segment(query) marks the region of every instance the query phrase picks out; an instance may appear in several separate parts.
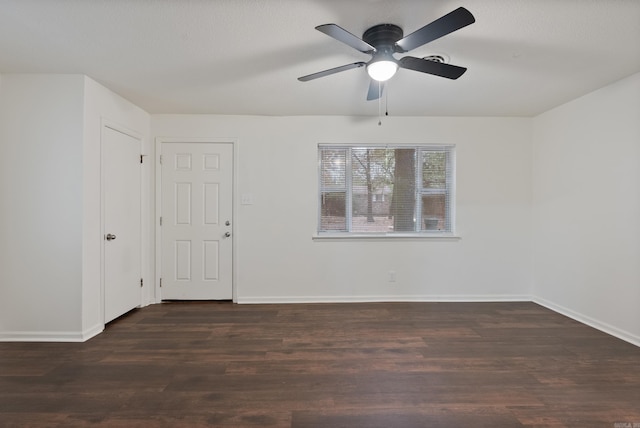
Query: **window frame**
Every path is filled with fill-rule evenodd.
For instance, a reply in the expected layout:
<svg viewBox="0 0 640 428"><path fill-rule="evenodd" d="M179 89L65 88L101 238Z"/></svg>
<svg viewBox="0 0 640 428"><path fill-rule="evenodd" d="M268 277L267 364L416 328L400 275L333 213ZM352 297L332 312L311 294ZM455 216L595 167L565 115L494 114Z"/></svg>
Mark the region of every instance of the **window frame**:
<svg viewBox="0 0 640 428"><path fill-rule="evenodd" d="M332 239L357 238L372 239L381 238L385 239L396 238L460 239L456 234L456 144L448 144L418 143L412 144L340 144L322 143L317 146L318 163L317 196L317 221L315 239ZM353 217L352 152L353 148L390 149L413 149L417 151L415 170L415 193L414 218L422 218L422 211L423 197L430 195L448 195L448 210L445 210L445 227L441 230L429 230L419 221L414 222L414 231L382 232L353 231ZM328 193L345 194L345 230L322 230L322 197ZM345 175L344 186L323 186L322 161L322 150L345 150ZM445 189L432 189L424 187L423 176L422 178L424 153L431 152L446 152L445 175Z"/></svg>

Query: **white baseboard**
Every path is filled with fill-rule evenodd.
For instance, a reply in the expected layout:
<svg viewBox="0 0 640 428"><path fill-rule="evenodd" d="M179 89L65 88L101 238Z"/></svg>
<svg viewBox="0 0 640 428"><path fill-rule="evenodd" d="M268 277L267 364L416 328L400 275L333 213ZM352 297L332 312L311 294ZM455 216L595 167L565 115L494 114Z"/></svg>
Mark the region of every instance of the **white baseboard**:
<svg viewBox="0 0 640 428"><path fill-rule="evenodd" d="M283 304L306 303L341 303L394 302L523 302L532 301L553 311L561 314L632 344L640 347L640 337L631 333L549 301L539 297L534 297L527 295L409 295L405 296L389 295L376 295L372 296L259 296L239 297L237 304ZM98 324L82 332L41 332L25 331L0 333L0 342L84 342L104 331L104 325Z"/></svg>
<svg viewBox="0 0 640 428"><path fill-rule="evenodd" d="M101 333L104 329L105 327L103 323L102 324L98 324L89 329L86 329L82 334L82 341L86 341L96 336Z"/></svg>
<svg viewBox="0 0 640 428"><path fill-rule="evenodd" d="M510 302L531 301L531 296L527 295L408 295L404 296L392 295L375 295L371 296L267 296L258 296L238 297L237 304L278 304L301 303L356 303L379 302Z"/></svg>
<svg viewBox="0 0 640 428"><path fill-rule="evenodd" d="M539 297L533 297L532 301L553 311L561 314L601 331L625 341L640 347L640 337L631 333L618 328L606 323L577 312Z"/></svg>
<svg viewBox="0 0 640 428"><path fill-rule="evenodd" d="M533 302L601 331L640 347L640 337L631 333L574 311L541 298L528 295L442 295L400 296L395 295L391 296L305 296L293 297L289 296L267 297L260 296L238 297L237 304L273 304L306 303L340 303L371 302Z"/></svg>
<svg viewBox="0 0 640 428"><path fill-rule="evenodd" d="M39 331L24 331L4 332L0 333L0 342L84 342L101 333L104 329L104 324L98 324L82 332L68 331L53 331L49 332Z"/></svg>
<svg viewBox="0 0 640 428"><path fill-rule="evenodd" d="M6 332L0 333L0 342L83 342L89 338L84 336L84 333L80 332L45 332L23 331L19 331L17 332Z"/></svg>

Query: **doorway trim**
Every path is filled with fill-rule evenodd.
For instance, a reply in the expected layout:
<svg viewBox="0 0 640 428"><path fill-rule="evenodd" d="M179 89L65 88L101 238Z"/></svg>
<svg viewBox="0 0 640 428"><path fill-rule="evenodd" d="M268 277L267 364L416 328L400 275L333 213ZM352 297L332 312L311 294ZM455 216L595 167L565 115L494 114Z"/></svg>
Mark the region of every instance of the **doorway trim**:
<svg viewBox="0 0 640 428"><path fill-rule="evenodd" d="M187 137L183 138L177 137L155 137L155 210L153 219L155 232L155 290L154 295L155 303L162 303L162 291L160 282L162 273L162 230L160 224L160 215L162 211L162 169L161 165L162 143L200 143L223 144L231 144L233 153L232 172L232 218L233 232L231 237L232 241L232 301L236 304L238 299L237 268L238 241L236 238L240 230L237 220L238 205L237 201L238 189L238 165L239 145L236 138L227 138Z"/></svg>

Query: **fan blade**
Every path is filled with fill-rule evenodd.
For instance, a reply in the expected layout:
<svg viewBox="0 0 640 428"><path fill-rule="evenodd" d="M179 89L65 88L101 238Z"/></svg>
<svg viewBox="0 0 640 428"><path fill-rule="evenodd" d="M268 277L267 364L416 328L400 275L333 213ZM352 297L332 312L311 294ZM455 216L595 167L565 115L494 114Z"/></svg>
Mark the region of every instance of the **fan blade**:
<svg viewBox="0 0 640 428"><path fill-rule="evenodd" d="M329 69L315 73L304 76L298 78L298 80L304 82L333 74L344 71L365 66L367 64L364 62L357 62L355 63L349 64Z"/></svg>
<svg viewBox="0 0 640 428"><path fill-rule="evenodd" d="M466 72L466 68L444 63L441 63L429 60L408 56L399 59L399 66L403 68L447 78L450 79L456 79Z"/></svg>
<svg viewBox="0 0 640 428"><path fill-rule="evenodd" d="M381 97L384 90L385 84L384 82L380 82L373 79L371 79L371 80L368 91L367 98L368 101L375 100Z"/></svg>
<svg viewBox="0 0 640 428"><path fill-rule="evenodd" d="M315 27L316 29L345 44L352 47L357 50L364 53L371 53L375 51L375 47L372 46L346 30L335 24L326 24Z"/></svg>
<svg viewBox="0 0 640 428"><path fill-rule="evenodd" d="M396 46L402 49L400 52L406 52L416 48L462 28L475 22L474 16L464 7L460 7L425 26L396 42Z"/></svg>

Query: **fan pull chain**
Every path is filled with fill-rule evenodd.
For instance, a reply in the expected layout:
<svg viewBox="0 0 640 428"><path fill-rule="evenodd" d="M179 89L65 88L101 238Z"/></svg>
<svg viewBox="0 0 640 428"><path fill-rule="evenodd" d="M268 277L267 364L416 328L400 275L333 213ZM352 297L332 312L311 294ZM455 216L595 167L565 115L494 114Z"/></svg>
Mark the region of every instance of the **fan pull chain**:
<svg viewBox="0 0 640 428"><path fill-rule="evenodd" d="M380 82L378 82L378 116L379 120L378 122L378 126L381 126L382 122L381 121L381 93L382 83Z"/></svg>
<svg viewBox="0 0 640 428"><path fill-rule="evenodd" d="M389 89L387 86L385 93L385 116L389 117L388 116L388 99Z"/></svg>
<svg viewBox="0 0 640 428"><path fill-rule="evenodd" d="M378 122L378 126L382 125L381 117L382 118L381 94L382 88L382 84L380 81L378 84L378 116L379 120ZM385 117L388 117L389 113L388 112L388 99L389 89L387 84L387 87L385 91Z"/></svg>

